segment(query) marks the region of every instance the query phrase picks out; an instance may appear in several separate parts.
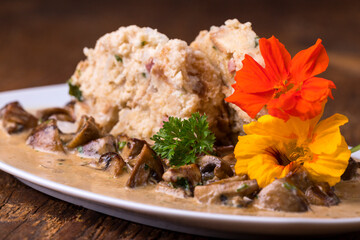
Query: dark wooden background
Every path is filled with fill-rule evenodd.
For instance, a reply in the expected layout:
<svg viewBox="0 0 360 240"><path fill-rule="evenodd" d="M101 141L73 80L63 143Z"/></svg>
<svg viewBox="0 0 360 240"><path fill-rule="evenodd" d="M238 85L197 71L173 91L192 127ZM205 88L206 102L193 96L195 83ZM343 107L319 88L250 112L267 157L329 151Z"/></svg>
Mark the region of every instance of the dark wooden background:
<svg viewBox="0 0 360 240"><path fill-rule="evenodd" d="M72 74L78 61L84 58L82 51L83 47L93 47L99 37L122 26L133 24L155 28L172 38L180 38L190 43L200 30L207 29L212 25L221 25L226 19L237 18L242 22L251 21L256 34L264 38L274 35L283 42L292 55L314 44L317 38L322 39L330 57L330 66L322 76L335 82L337 88L334 92L335 100L329 100L324 114L328 116L336 112L344 114L349 117L349 123L342 129L349 145L356 145L360 142L360 1L355 0L321 1L281 1L277 0L269 1L217 1L213 0L187 1L153 1L147 0L125 1L0 1L0 91L60 83L65 82ZM116 239L202 239L199 237L157 229L129 222L104 215L51 198L25 186L8 174L0 172L0 239ZM324 237L324 239L359 239L360 232L336 236Z"/></svg>

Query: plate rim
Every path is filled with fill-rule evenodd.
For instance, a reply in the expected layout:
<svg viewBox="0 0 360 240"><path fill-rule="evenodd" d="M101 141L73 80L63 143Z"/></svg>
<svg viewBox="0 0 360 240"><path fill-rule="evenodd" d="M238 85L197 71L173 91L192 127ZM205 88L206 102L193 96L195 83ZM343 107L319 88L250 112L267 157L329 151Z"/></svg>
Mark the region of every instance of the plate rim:
<svg viewBox="0 0 360 240"><path fill-rule="evenodd" d="M283 217L240 215L236 215L204 212L189 210L177 209L130 201L104 195L73 187L40 177L36 175L14 167L10 164L3 162L0 158L0 169L14 176L25 180L40 186L74 197L85 200L110 206L129 210L142 213L168 216L170 217L175 215L181 217L203 220L219 221L233 223L251 223L271 225L277 224L281 224L284 226L294 224L302 224L309 225L316 224L317 226L324 225L328 226L337 225L337 226L350 224L360 226L360 217L338 218L320 218L298 217ZM58 85L53 85L22 89L0 92L0 97L4 95L16 95L26 93L42 92L50 90L57 91L64 90L65 84L56 84ZM360 156L360 151L356 156L356 157Z"/></svg>

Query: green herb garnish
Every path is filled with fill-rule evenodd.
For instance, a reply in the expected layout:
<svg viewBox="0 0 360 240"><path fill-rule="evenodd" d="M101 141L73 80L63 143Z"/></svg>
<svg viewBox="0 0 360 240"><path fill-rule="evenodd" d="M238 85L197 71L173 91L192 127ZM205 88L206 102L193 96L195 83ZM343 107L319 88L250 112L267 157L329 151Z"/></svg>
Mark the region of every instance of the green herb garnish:
<svg viewBox="0 0 360 240"><path fill-rule="evenodd" d="M80 145L77 149L77 150L79 153L83 153L83 147L81 146Z"/></svg>
<svg viewBox="0 0 360 240"><path fill-rule="evenodd" d="M149 168L149 167L146 163L144 166L145 171L146 170L150 169Z"/></svg>
<svg viewBox="0 0 360 240"><path fill-rule="evenodd" d="M213 150L213 145L215 141L215 136L209 129L206 115L200 116L200 113L193 113L191 117L187 120L181 120L180 118L170 117L168 121L164 123L162 128L151 138L155 143L153 149L163 159L168 159L171 165L180 166L192 163L195 163L197 156L203 153L207 154Z"/></svg>
<svg viewBox="0 0 360 240"><path fill-rule="evenodd" d="M284 182L283 185L285 188L291 191L298 189L297 188L297 187L287 182Z"/></svg>
<svg viewBox="0 0 360 240"><path fill-rule="evenodd" d="M255 39L255 48L258 47L259 43L259 41L260 37L256 36Z"/></svg>
<svg viewBox="0 0 360 240"><path fill-rule="evenodd" d="M120 152L126 145L128 143L125 141L120 142L118 144L118 148Z"/></svg>
<svg viewBox="0 0 360 240"><path fill-rule="evenodd" d="M146 73L144 72L142 72L142 75L145 79L146 77Z"/></svg>
<svg viewBox="0 0 360 240"><path fill-rule="evenodd" d="M141 44L142 47L146 45L148 43L146 41L142 41Z"/></svg>
<svg viewBox="0 0 360 240"><path fill-rule="evenodd" d="M68 83L69 89L69 95L73 96L79 101L83 101L83 98L82 93L79 87L80 86L74 85L71 83L71 79L66 83Z"/></svg>
<svg viewBox="0 0 360 240"><path fill-rule="evenodd" d="M245 183L243 184L235 191L239 192L243 190L248 188L249 186L249 185Z"/></svg>
<svg viewBox="0 0 360 240"><path fill-rule="evenodd" d="M190 186L188 180L185 178L181 177L177 177L177 180L175 184L175 188L180 187L185 189L186 190L190 190Z"/></svg>
<svg viewBox="0 0 360 240"><path fill-rule="evenodd" d="M213 49L216 50L217 50L216 46L212 46Z"/></svg>
<svg viewBox="0 0 360 240"><path fill-rule="evenodd" d="M121 63L124 61L122 59L119 55L115 54L114 56L116 60L117 61Z"/></svg>

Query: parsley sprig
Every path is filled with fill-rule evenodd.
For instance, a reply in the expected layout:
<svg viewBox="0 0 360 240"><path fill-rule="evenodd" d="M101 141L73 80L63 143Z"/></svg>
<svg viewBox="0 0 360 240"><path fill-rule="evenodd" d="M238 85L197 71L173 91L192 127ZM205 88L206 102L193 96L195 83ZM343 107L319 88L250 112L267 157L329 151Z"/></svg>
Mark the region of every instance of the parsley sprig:
<svg viewBox="0 0 360 240"><path fill-rule="evenodd" d="M151 138L155 143L153 149L163 159L168 159L171 165L178 166L185 165L191 163L195 163L197 156L204 153L207 154L212 151L215 140L215 136L209 129L206 115L200 116L200 113L193 113L189 119L182 120L182 119L170 116L168 121L164 123L162 128Z"/></svg>

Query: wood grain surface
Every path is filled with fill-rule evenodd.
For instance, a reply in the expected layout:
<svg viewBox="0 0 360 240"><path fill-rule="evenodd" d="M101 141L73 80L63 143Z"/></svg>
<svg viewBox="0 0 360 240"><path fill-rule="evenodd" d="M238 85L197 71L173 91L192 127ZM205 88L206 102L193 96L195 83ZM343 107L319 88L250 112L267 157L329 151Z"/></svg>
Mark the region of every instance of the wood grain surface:
<svg viewBox="0 0 360 240"><path fill-rule="evenodd" d="M326 106L325 117L337 112L347 115L350 121L342 130L345 137L350 145L358 145L360 141L360 1L278 1L218 1L212 0L190 1L152 1L148 0L124 1L32 1L0 1L0 91L65 82L72 74L78 61L84 58L82 51L83 47L93 47L97 39L105 33L115 30L119 27L133 24L155 28L172 38L180 38L190 43L200 30L207 29L212 25L221 25L226 19L237 18L242 22L251 21L256 33L262 37L276 36L283 42L292 55L314 44L317 38L321 38L329 54L330 62L328 70L320 76L334 81L337 87L334 93L335 100L330 100ZM91 211L53 198L33 190L6 173L0 171L0 239L206 239L201 237L168 231L133 223ZM358 233L350 233L333 236L311 237L326 239L360 239L360 228ZM290 237L277 237L264 236L256 239L285 239Z"/></svg>

